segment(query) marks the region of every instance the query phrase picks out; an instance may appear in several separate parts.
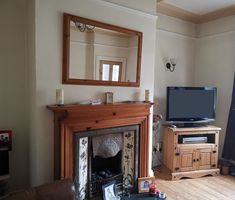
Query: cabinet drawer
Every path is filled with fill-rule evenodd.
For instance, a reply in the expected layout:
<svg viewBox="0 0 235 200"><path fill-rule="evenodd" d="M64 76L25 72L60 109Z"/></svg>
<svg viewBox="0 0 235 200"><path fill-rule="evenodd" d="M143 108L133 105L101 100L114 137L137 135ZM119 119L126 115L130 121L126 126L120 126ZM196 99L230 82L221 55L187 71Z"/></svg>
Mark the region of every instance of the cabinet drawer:
<svg viewBox="0 0 235 200"><path fill-rule="evenodd" d="M176 146L180 149L196 149L194 150L199 149L214 149L216 148L216 144L210 143L200 143L198 144L179 144Z"/></svg>

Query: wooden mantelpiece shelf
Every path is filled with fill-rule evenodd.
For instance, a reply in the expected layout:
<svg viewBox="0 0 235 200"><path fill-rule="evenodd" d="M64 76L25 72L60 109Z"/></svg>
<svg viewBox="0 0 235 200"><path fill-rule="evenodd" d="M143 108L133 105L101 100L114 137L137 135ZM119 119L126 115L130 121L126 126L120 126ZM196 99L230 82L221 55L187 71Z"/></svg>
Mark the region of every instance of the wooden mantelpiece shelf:
<svg viewBox="0 0 235 200"><path fill-rule="evenodd" d="M78 104L58 106L53 105L46 107L50 110L54 112L54 150L55 154L54 165L54 175L55 179L62 178L73 178L73 137L74 133L78 133L84 131L124 126L139 125L140 134L139 137L140 154L139 155L139 177L145 177L150 175L148 170L149 166L148 157L149 129L150 109L153 103L149 102L137 102L133 103L117 103L113 104L91 105L78 105Z"/></svg>
<svg viewBox="0 0 235 200"><path fill-rule="evenodd" d="M185 177L190 178L195 178L210 175L214 176L219 174L219 169L217 168L218 154L219 132L221 128L213 126L205 126L207 127L185 128L176 128L166 127L164 128L163 149L163 163L170 175L172 180L178 180ZM190 137L195 137L201 137L199 136L207 137L207 142L203 143L185 144L181 141L182 137Z"/></svg>

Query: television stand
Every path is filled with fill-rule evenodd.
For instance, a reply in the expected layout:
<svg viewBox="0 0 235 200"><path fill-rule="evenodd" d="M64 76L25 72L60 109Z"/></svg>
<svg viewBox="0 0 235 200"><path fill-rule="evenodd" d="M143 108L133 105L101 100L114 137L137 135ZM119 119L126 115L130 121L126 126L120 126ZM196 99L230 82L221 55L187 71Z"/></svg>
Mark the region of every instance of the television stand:
<svg viewBox="0 0 235 200"><path fill-rule="evenodd" d="M209 125L204 127L178 128L166 127L164 128L163 143L163 164L168 170L172 180L178 180L182 178L195 178L210 175L214 176L219 174L219 169L217 168L218 154L219 132L221 128ZM190 143L184 143L182 138L189 138L194 136L194 139L190 140L189 139Z"/></svg>

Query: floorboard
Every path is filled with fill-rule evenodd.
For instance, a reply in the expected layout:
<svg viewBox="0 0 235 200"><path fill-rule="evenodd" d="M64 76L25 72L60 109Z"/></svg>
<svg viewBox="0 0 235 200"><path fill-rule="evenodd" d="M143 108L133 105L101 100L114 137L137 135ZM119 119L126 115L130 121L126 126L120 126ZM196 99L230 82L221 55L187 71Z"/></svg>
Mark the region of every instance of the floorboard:
<svg viewBox="0 0 235 200"><path fill-rule="evenodd" d="M176 181L166 180L166 177L162 176L157 172L155 173L156 179L156 184L160 191L165 192L167 196L167 200L235 200L235 177L231 176L225 176L221 175L213 177L210 176L206 177L199 178L193 179L183 179Z"/></svg>

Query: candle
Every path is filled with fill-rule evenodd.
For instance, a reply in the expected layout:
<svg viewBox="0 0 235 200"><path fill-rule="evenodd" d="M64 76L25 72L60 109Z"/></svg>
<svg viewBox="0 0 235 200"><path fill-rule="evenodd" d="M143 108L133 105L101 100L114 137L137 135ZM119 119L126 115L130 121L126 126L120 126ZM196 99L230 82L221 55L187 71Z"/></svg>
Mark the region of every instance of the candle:
<svg viewBox="0 0 235 200"><path fill-rule="evenodd" d="M147 88L145 91L145 102L149 102L149 101L150 97L149 99L150 95L150 92Z"/></svg>
<svg viewBox="0 0 235 200"><path fill-rule="evenodd" d="M61 87L60 89L56 89L56 104L59 105L63 105L64 103L64 91Z"/></svg>

